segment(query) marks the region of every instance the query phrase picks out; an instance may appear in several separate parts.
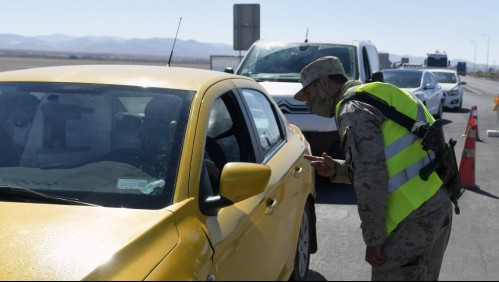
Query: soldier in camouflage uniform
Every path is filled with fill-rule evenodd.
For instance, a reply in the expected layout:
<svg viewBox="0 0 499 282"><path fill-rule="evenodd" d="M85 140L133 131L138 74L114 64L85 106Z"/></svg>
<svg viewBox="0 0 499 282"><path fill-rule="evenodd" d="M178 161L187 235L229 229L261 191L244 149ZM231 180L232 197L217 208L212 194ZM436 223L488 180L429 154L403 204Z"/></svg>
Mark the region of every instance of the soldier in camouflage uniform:
<svg viewBox="0 0 499 282"><path fill-rule="evenodd" d="M372 267L372 280L438 280L442 262L449 238L452 224L452 204L446 189L441 189L407 217L388 235L386 229L387 199L389 195L388 184L388 174L384 149L385 149L381 125L387 118L381 111L369 104L354 100L348 100L341 105L337 125L340 135L342 148L347 156L345 160L333 159L325 153L320 156L306 156L319 175L330 177L331 182L353 184L358 198L358 209L363 237L366 245L365 259ZM322 57L305 67L301 73L302 89L295 94L295 99L306 102L308 110L315 114L325 117L333 117L338 103L344 95L350 93L362 84L358 81L347 81L341 62L335 57Z"/></svg>

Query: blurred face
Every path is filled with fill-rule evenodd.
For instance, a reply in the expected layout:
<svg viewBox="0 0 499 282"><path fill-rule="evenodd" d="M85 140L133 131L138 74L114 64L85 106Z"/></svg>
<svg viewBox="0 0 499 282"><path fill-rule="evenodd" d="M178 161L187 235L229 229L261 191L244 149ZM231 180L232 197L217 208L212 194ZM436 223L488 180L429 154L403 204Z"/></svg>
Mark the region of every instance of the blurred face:
<svg viewBox="0 0 499 282"><path fill-rule="evenodd" d="M153 154L164 153L168 148L172 146L171 142L172 140L172 132L174 132L176 125L176 120L165 120L164 118L154 117L145 117L142 124L142 130L139 137L142 143L142 148L147 152Z"/></svg>
<svg viewBox="0 0 499 282"><path fill-rule="evenodd" d="M16 143L24 146L26 142L36 110L36 105L18 105L8 110L10 111L2 126L3 129L12 140Z"/></svg>
<svg viewBox="0 0 499 282"><path fill-rule="evenodd" d="M308 110L313 113L320 116L325 117L332 117L334 114L335 108L334 110L335 102L332 96L328 95L324 88L321 84L319 78L305 88L305 93L308 97L306 104Z"/></svg>
<svg viewBox="0 0 499 282"><path fill-rule="evenodd" d="M142 144L142 150L148 154L152 155L155 157L161 157L158 155L168 155L172 147L173 138L176 130L178 117L181 105L179 97L165 96L158 96L149 101L146 106L144 112L144 117L142 123L142 129L139 138Z"/></svg>

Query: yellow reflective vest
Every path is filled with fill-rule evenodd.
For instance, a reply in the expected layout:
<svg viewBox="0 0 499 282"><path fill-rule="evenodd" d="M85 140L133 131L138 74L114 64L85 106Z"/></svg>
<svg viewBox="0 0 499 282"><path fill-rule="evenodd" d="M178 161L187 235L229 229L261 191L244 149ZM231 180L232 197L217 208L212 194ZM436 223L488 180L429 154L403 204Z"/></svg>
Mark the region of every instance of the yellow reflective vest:
<svg viewBox="0 0 499 282"><path fill-rule="evenodd" d="M384 140L386 163L389 178L388 185L389 192L386 216L386 230L388 235L396 228L399 223L436 193L443 183L436 173L432 173L427 181L422 180L419 175L420 169L430 162L434 155L422 149L421 140L405 128L394 121L386 119L381 125ZM416 120L432 124L435 120L423 104L408 92L387 83L374 82L357 87L353 93L347 90L340 102L336 105L336 120L339 121L339 111L345 98L360 92L368 93L382 100L400 112Z"/></svg>

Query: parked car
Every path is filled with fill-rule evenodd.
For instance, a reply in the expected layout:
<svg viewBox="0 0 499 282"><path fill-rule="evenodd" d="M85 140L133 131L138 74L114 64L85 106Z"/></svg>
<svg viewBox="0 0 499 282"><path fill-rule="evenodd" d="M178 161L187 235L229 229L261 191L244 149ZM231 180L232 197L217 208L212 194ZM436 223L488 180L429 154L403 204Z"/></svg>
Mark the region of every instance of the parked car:
<svg viewBox="0 0 499 282"><path fill-rule="evenodd" d="M333 156L338 157L342 155L339 144L339 136L334 119L321 117L311 113L307 110L305 102L294 100L294 94L301 89L300 72L308 64L323 56L337 56L342 63L348 78L367 82L371 81L373 73L380 71L380 59L375 45L368 41L358 41L343 44L337 43L288 42L261 40L254 43L237 68L236 74L250 77L258 81L271 95L277 103L282 111L290 122L297 125L304 133L311 145L313 154L317 155L326 152Z"/></svg>
<svg viewBox="0 0 499 282"><path fill-rule="evenodd" d="M306 280L311 253L317 251L314 204L316 195L314 171L303 156L310 153L310 147L299 128L289 123L263 87L248 77L207 70L156 66L88 65L40 68L0 73L0 116L7 131L0 140L0 147L5 148L10 137L14 137L10 145L21 153L7 163L7 153L0 155L0 217L2 242L0 246L0 280L9 280L301 280Z"/></svg>
<svg viewBox="0 0 499 282"><path fill-rule="evenodd" d="M389 83L406 90L423 102L433 116L438 119L442 118L443 110L443 103L444 99L442 87L438 82L433 73L426 69L385 69L382 70L384 82Z"/></svg>
<svg viewBox="0 0 499 282"><path fill-rule="evenodd" d="M425 67L421 64L407 63L403 63L400 67L400 68L405 69L421 69Z"/></svg>
<svg viewBox="0 0 499 282"><path fill-rule="evenodd" d="M452 109L459 112L462 108L463 97L464 89L463 85L467 83L461 79L456 70L448 69L431 69L430 71L434 74L439 83L442 87L445 100L444 103L444 108L448 109Z"/></svg>

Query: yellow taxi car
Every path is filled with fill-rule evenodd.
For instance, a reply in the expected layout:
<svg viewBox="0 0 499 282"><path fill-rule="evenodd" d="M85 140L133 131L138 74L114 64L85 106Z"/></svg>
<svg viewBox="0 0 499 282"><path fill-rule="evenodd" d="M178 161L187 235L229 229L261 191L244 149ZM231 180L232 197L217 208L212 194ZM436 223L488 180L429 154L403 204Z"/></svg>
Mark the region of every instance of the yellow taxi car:
<svg viewBox="0 0 499 282"><path fill-rule="evenodd" d="M310 146L298 128L287 121L275 103L261 86L250 78L215 71L164 66L85 65L38 68L0 73L0 264L0 280L306 280L311 256L317 249L314 202L316 197L314 171L302 155L310 154Z"/></svg>

